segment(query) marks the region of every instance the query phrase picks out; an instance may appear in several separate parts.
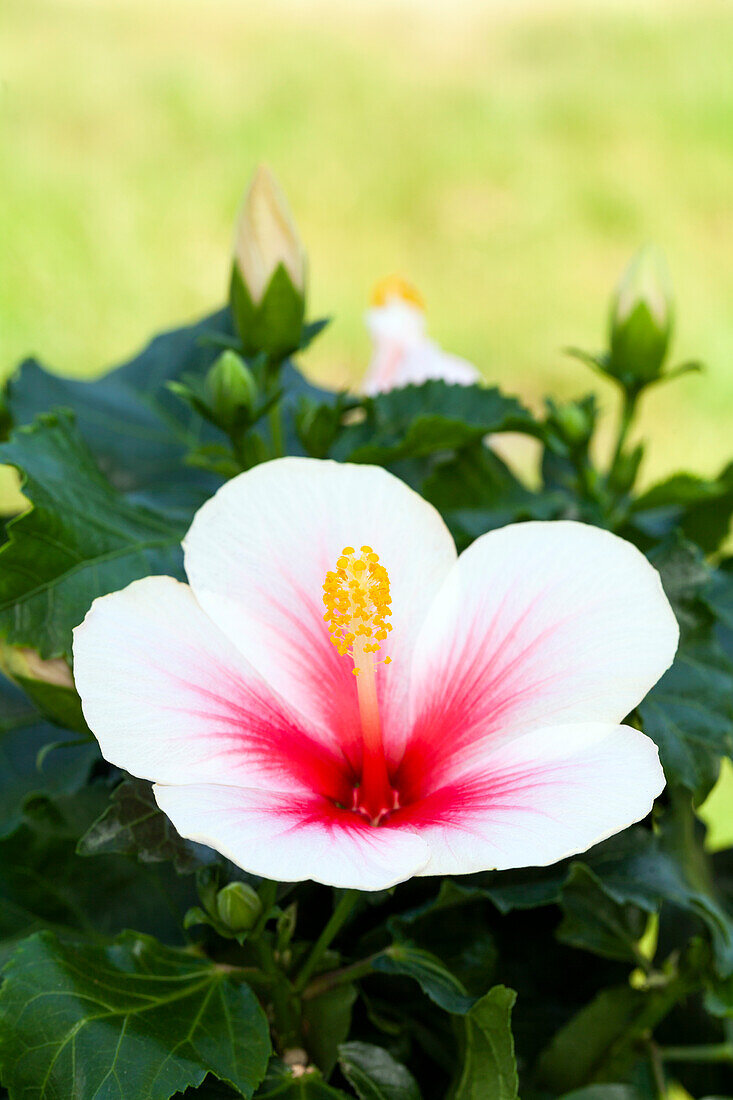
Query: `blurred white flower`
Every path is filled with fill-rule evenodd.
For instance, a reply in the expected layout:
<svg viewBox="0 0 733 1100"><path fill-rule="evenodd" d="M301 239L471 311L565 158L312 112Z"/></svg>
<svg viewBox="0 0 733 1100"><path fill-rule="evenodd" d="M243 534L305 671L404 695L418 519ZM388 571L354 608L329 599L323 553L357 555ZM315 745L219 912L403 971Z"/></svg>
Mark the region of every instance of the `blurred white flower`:
<svg viewBox="0 0 733 1100"><path fill-rule="evenodd" d="M371 308L367 311L365 320L373 342L373 354L362 388L369 395L413 384L418 385L428 380L439 379L451 384L470 385L478 382L482 379L475 366L466 360L446 352L434 341L427 336L424 304L418 291L399 276L392 275L380 280L373 291Z"/></svg>

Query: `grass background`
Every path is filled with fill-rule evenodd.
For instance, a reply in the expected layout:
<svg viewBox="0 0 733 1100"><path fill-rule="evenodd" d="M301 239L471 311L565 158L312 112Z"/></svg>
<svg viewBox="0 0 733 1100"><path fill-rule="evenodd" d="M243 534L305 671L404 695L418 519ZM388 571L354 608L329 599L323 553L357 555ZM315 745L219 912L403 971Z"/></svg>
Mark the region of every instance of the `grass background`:
<svg viewBox="0 0 733 1100"><path fill-rule="evenodd" d="M369 357L362 316L374 279L395 269L416 282L426 297L431 331L446 347L475 361L484 374L538 406L545 391L571 397L593 388L610 414L616 403L611 388L560 353L565 344L602 347L609 291L628 257L646 239L658 242L668 255L679 303L675 358L700 357L709 365L705 377L690 376L647 397L639 430L654 443L642 475L646 480L681 467L712 473L730 456L733 413L733 80L733 8L727 0L548 1L510 0L122 0L0 0L0 377L29 352L69 374L90 376L130 354L155 330L200 315L223 300L233 219L250 172L261 158L271 162L288 193L310 256L312 315L332 314L336 321L304 359L313 378L356 385ZM714 817L733 839L730 787Z"/></svg>

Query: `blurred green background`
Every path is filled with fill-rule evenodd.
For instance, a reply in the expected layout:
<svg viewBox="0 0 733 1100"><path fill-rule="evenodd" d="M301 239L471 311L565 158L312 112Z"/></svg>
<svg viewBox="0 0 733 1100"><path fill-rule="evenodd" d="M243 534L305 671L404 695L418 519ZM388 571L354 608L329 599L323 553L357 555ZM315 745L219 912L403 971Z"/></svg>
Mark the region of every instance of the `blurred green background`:
<svg viewBox="0 0 733 1100"><path fill-rule="evenodd" d="M713 473L733 452L733 7L728 0L552 2L536 0L266 0L0 0L0 377L30 352L60 371L89 376L126 357L155 331L217 307L225 295L233 220L248 177L259 159L270 161L289 196L310 256L312 315L331 314L336 321L307 354L304 365L317 380L356 385L370 352L362 320L372 283L394 270L416 282L426 297L431 333L452 351L474 360L485 375L537 405L546 389L564 397L596 388L604 408L616 407L612 388L560 352L565 344L602 347L609 292L627 258L643 242L654 239L667 253L679 303L674 358L701 357L709 368L646 397L640 430L653 441L644 479L681 467Z"/></svg>
<svg viewBox="0 0 733 1100"><path fill-rule="evenodd" d="M129 354L156 329L201 314L224 298L233 219L249 174L259 159L267 159L282 179L310 253L313 313L331 313L336 323L309 353L305 366L319 379L357 383L369 353L361 317L374 279L395 269L414 281L426 296L432 333L452 350L477 362L484 374L536 402L547 388L571 395L595 386L609 407L616 395L560 352L567 343L601 347L609 291L630 252L650 238L665 248L679 298L676 357L700 356L710 365L706 378L690 377L647 399L642 428L656 442L645 471L646 479L677 465L713 472L730 450L733 397L733 79L733 7L728 0L551 2L536 0L267 0L1 0L0 16L0 372L31 352L61 371L89 375Z"/></svg>

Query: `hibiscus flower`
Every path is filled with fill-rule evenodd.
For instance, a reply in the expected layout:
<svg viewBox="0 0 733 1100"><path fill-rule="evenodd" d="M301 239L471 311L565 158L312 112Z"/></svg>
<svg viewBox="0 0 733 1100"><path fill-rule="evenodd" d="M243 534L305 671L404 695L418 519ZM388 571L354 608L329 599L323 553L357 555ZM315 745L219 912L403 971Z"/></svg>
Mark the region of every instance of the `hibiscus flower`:
<svg viewBox="0 0 733 1100"><path fill-rule="evenodd" d="M283 881L313 880L342 887L376 891L416 875L451 875L550 863L583 850L645 816L665 783L655 744L635 728L621 723L673 661L679 630L656 571L635 547L603 530L573 522L529 522L486 533L458 558L451 536L435 508L381 468L288 457L263 464L229 481L197 514L183 544L188 585L167 577L148 577L96 601L74 637L75 676L87 720L109 762L153 783L156 800L182 836L209 845L249 872Z"/></svg>
<svg viewBox="0 0 733 1100"><path fill-rule="evenodd" d="M428 380L437 379L453 384L470 385L482 381L478 370L467 360L446 352L434 341L427 336L424 307L421 296L409 283L397 276L389 276L377 283L372 296L372 308L366 313L366 323L374 345L373 355L362 386L364 394L371 395L412 384L419 385Z"/></svg>

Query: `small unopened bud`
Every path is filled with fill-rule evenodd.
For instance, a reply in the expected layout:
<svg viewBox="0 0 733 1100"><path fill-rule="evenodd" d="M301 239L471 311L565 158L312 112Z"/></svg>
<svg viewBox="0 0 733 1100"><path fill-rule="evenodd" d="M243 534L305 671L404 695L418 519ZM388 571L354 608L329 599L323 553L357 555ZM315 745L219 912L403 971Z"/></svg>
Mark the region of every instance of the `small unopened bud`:
<svg viewBox="0 0 733 1100"><path fill-rule="evenodd" d="M63 658L42 659L35 650L23 647L3 646L0 652L0 665L11 679L20 679L74 690L74 682L69 666Z"/></svg>
<svg viewBox="0 0 733 1100"><path fill-rule="evenodd" d="M584 445L590 439L593 429L593 418L586 408L573 402L557 407L554 416L557 426L564 441L573 447Z"/></svg>
<svg viewBox="0 0 733 1100"><path fill-rule="evenodd" d="M233 315L246 352L253 355L263 350L273 357L283 356L297 347L301 337L305 305L306 257L286 199L268 167L260 166L255 173L245 198L236 228L230 299Z"/></svg>
<svg viewBox="0 0 733 1100"><path fill-rule="evenodd" d="M225 428L232 427L242 413L253 413L257 401L258 389L254 376L241 357L231 350L225 350L217 359L208 372L206 379L206 385L212 409L219 423Z"/></svg>
<svg viewBox="0 0 733 1100"><path fill-rule="evenodd" d="M242 932L251 930L257 922L262 912L262 904L255 890L247 884L240 882L232 882L218 892L216 899L217 914L222 923L234 932Z"/></svg>
<svg viewBox="0 0 733 1100"><path fill-rule="evenodd" d="M613 299L610 320L610 371L624 383L638 387L658 378L668 349L673 327L673 308L671 286L666 262L662 253L653 246L646 246L635 255L624 272Z"/></svg>

